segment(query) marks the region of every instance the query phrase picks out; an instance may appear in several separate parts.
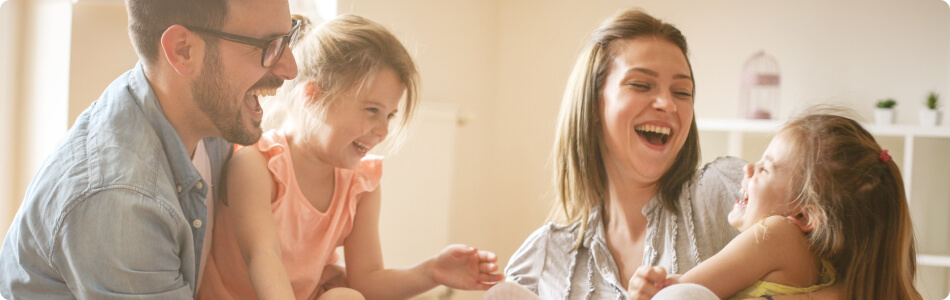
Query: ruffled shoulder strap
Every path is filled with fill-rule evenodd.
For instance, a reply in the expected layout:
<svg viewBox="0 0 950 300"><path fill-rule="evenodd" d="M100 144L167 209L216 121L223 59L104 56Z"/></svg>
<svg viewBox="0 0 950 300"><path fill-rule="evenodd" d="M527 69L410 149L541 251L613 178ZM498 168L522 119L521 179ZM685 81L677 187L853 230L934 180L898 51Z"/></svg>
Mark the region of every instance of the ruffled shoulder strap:
<svg viewBox="0 0 950 300"><path fill-rule="evenodd" d="M378 187L382 174L382 169L383 157L372 155L366 155L360 162L358 166L355 170L352 186L350 191L352 195L374 190Z"/></svg>
<svg viewBox="0 0 950 300"><path fill-rule="evenodd" d="M289 145L283 132L278 130L271 130L264 133L258 142L255 146L267 160L267 167L270 172L277 183L277 199L282 199L287 187L293 184L294 176L293 166L289 151Z"/></svg>

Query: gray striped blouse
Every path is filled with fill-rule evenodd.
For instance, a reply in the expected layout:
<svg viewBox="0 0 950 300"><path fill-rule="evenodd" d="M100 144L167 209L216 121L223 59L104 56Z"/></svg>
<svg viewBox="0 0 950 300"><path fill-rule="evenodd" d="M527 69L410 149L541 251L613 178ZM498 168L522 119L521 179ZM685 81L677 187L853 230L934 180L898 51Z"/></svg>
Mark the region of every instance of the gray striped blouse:
<svg viewBox="0 0 950 300"><path fill-rule="evenodd" d="M656 197L642 209L648 221L642 265L662 266L671 273L683 273L715 254L737 235L738 231L729 224L726 217L739 194L743 166L745 162L737 158L727 157L718 159L702 168L687 185L679 201L680 212L676 213L666 210ZM539 295L541 299L627 299L627 295L620 282L618 268L607 246L600 209L595 209L589 219L589 225L580 247L572 249L580 227L579 223L564 225L549 223L531 234L517 252L511 257L505 270L506 280L519 284Z"/></svg>

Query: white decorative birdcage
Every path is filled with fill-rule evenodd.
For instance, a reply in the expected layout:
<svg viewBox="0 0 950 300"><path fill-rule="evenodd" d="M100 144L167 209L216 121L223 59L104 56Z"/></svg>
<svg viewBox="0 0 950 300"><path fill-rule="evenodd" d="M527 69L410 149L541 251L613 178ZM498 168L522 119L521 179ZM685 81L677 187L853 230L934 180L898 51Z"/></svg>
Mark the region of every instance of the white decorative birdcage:
<svg viewBox="0 0 950 300"><path fill-rule="evenodd" d="M746 61L744 65L741 77L741 84L739 96L739 116L743 118L752 119L769 119L778 118L780 97L779 91L780 83L780 72L778 64L775 58L767 54L763 51L759 51Z"/></svg>

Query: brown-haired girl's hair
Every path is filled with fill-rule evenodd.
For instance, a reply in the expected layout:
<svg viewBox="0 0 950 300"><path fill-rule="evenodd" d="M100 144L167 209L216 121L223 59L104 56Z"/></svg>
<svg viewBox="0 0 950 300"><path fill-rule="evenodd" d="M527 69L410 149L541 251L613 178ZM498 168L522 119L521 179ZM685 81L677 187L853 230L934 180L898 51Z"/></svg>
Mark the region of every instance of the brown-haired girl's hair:
<svg viewBox="0 0 950 300"><path fill-rule="evenodd" d="M301 132L294 137L303 141L309 137L308 133L322 125L328 108L336 102L348 100L341 96L350 91L359 92L372 82L376 73L385 68L391 68L406 87L406 100L399 110L401 114L399 126L396 131L396 142L391 144L395 147L417 105L420 80L414 61L402 43L388 29L373 21L353 14L344 14L327 21L312 29L307 26L301 29L304 33L294 50L298 68L298 76L281 87L276 95L279 100L262 102L267 112L261 126L268 129L279 128ZM311 97L315 88L319 89L319 96Z"/></svg>
<svg viewBox="0 0 950 300"><path fill-rule="evenodd" d="M793 153L799 154L794 167L793 186L802 188L793 202L803 209L809 223L816 228L807 235L813 251L819 256L830 261L838 271L839 283L844 287L845 299L922 299L914 285L916 263L914 235L901 175L895 162L885 155L873 136L852 119L824 112L812 112L790 122L779 131L779 135L789 138Z"/></svg>
<svg viewBox="0 0 950 300"><path fill-rule="evenodd" d="M563 214L563 221L569 223L581 222L582 233L588 227L587 220L594 206L605 205L607 178L602 152L603 133L598 121L602 119L599 111L601 95L610 61L615 57L614 41L649 36L672 42L682 51L692 74L686 39L677 28L635 8L621 11L603 23L593 34L589 43L582 51L569 78L559 113L553 153L555 164L555 183L557 191L556 197ZM695 173L699 160L698 133L694 117L691 123L687 138L673 165L658 181L657 190L664 208L678 212L677 201L685 185ZM579 243L583 235L575 242ZM551 216L557 218L556 213Z"/></svg>

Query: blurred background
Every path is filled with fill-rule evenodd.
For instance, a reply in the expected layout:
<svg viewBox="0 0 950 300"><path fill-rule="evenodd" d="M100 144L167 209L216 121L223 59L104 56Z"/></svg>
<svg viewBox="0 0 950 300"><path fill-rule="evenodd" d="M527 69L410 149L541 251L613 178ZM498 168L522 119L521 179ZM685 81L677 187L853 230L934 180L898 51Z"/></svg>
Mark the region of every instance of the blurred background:
<svg viewBox="0 0 950 300"><path fill-rule="evenodd" d="M696 84L695 113L700 122L704 163L726 154L757 161L776 126L806 106L822 103L851 107L864 121L872 122L876 101L890 97L897 101L895 125L868 125L898 162L904 172L921 255L918 285L926 299L942 299L950 290L950 221L950 128L945 121L935 127L918 126L918 115L929 92L950 100L950 7L942 0L811 0L789 1L732 0L723 1L499 0L291 0L293 10L322 20L344 12L362 15L389 27L414 54L422 76L422 106L405 147L387 160L381 229L387 267L405 267L436 253L449 243L463 243L498 253L501 267L532 231L544 224L553 203L550 154L556 117L564 86L579 50L600 22L622 8L637 7L680 28L688 39ZM119 75L132 68L137 60L127 34L127 16L122 0L0 0L0 146L0 233L5 233L37 168L82 111ZM747 61L762 50L774 59L780 84L774 87L772 121L744 121L740 107ZM424 295L430 298L477 299L482 293L438 289Z"/></svg>

